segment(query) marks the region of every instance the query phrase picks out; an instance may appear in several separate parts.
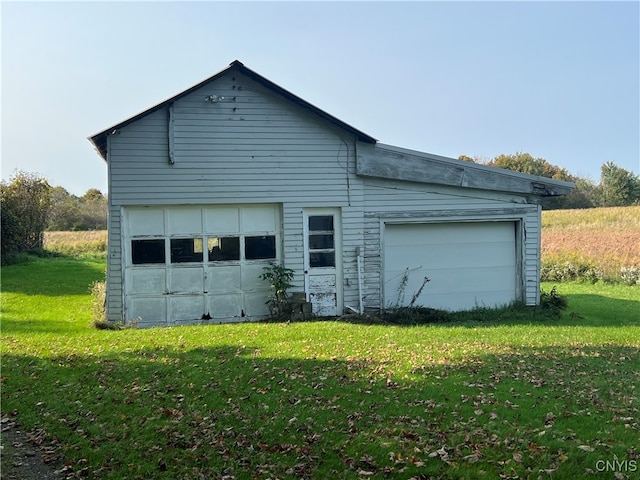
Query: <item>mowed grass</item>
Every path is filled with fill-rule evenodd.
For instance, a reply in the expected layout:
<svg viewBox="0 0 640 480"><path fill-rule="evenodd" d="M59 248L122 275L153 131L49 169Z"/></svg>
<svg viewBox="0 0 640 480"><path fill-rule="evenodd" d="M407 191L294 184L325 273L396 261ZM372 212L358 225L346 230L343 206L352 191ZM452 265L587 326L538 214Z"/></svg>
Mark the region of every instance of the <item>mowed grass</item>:
<svg viewBox="0 0 640 480"><path fill-rule="evenodd" d="M620 278L621 269L635 267L640 271L640 205L629 207L619 207L573 210L561 210L543 211L542 216L542 262L559 264L568 263L578 265L591 265L598 270L603 278L613 279Z"/></svg>
<svg viewBox="0 0 640 480"><path fill-rule="evenodd" d="M91 329L89 285L103 276L104 264L86 259L55 258L2 268L2 408L37 440L55 445L66 475L98 479L300 478L592 478L608 462L618 461L618 478L634 478L637 472L628 469L639 461L640 357L640 288L623 286L560 285L558 290L569 297L569 308L561 319L544 323L522 319L411 327L327 322L238 324L137 330L106 331Z"/></svg>

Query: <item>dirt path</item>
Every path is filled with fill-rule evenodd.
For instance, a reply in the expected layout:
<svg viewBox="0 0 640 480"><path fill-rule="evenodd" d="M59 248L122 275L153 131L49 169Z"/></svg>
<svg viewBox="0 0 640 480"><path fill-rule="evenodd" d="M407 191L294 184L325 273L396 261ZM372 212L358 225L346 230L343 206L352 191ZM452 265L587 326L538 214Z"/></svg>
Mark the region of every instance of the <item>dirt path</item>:
<svg viewBox="0 0 640 480"><path fill-rule="evenodd" d="M37 431L29 433L23 431L10 417L2 416L1 423L0 466L1 464L0 476L1 480L59 480L69 478L54 448L44 444L44 435Z"/></svg>

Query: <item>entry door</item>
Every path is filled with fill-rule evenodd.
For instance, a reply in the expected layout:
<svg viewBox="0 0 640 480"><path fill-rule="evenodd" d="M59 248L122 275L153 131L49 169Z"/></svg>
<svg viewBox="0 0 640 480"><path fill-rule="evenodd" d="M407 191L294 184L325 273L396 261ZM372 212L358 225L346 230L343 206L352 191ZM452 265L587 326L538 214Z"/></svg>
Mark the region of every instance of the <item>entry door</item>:
<svg viewBox="0 0 640 480"><path fill-rule="evenodd" d="M318 316L336 316L342 313L342 282L341 219L338 209L309 209L304 211L303 218L304 222L305 278L305 290L307 301L311 302L314 314Z"/></svg>

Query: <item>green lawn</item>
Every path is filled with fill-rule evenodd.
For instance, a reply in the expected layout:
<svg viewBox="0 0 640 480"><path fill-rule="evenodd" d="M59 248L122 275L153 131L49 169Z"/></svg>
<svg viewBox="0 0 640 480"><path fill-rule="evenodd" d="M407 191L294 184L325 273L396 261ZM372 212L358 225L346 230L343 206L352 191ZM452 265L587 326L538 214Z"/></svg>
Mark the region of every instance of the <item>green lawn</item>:
<svg viewBox="0 0 640 480"><path fill-rule="evenodd" d="M242 324L138 330L107 331L91 329L89 285L104 276L104 262L58 258L2 268L2 411L58 447L68 471L89 478L111 479L286 478L591 478L610 463L616 465L618 478L636 478L640 467L639 431L640 391L640 287L573 284L558 285L559 293L568 296L569 308L559 320L523 319L445 324L410 327L329 322ZM602 478L615 478L610 469Z"/></svg>

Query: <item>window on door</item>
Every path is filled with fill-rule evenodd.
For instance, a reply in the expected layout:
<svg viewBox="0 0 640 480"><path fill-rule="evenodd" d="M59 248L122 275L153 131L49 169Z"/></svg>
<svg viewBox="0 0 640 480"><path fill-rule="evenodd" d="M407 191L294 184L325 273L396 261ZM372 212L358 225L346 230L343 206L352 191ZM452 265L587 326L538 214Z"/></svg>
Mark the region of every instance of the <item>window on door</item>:
<svg viewBox="0 0 640 480"><path fill-rule="evenodd" d="M335 267L335 242L334 219L333 215L308 216L308 231L309 267Z"/></svg>
<svg viewBox="0 0 640 480"><path fill-rule="evenodd" d="M203 240L199 237L194 238L173 238L170 240L171 254L171 263L202 262L203 260Z"/></svg>

